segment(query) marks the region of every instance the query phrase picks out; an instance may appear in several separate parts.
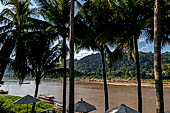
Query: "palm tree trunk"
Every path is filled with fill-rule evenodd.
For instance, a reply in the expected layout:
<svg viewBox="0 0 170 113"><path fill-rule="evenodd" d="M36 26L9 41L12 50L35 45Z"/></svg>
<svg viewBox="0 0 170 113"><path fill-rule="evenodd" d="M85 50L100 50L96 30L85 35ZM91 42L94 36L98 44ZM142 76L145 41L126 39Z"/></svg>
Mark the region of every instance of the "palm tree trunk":
<svg viewBox="0 0 170 113"><path fill-rule="evenodd" d="M70 60L69 64L70 62L69 66L70 70L69 69L70 78L70 82L69 97L69 113L74 113L74 0L71 0L70 15L70 31L69 35L70 41Z"/></svg>
<svg viewBox="0 0 170 113"><path fill-rule="evenodd" d="M66 113L66 37L63 37L63 50L64 64L64 68L63 81L63 112L61 113Z"/></svg>
<svg viewBox="0 0 170 113"><path fill-rule="evenodd" d="M137 85L138 89L138 112L142 113L142 96L141 85L141 81L140 68L139 57L138 46L137 37L136 36L134 37L135 51L136 65L137 79L138 87Z"/></svg>
<svg viewBox="0 0 170 113"><path fill-rule="evenodd" d="M37 79L40 77L37 77L36 80L36 87L34 95L34 97L37 97L39 88L40 80L41 79ZM37 103L33 103L32 108L32 109L31 113L34 113L35 109L35 104Z"/></svg>
<svg viewBox="0 0 170 113"><path fill-rule="evenodd" d="M109 105L108 102L109 104L108 99L108 93L107 82L105 68L105 62L104 53L104 49L105 48L101 47L101 51L102 63L103 74L104 86L105 102L105 111L106 111L109 109Z"/></svg>
<svg viewBox="0 0 170 113"><path fill-rule="evenodd" d="M161 2L164 2L161 0L155 0L154 15L154 71L155 79L156 95L156 113L164 113L164 106L163 89L162 76L161 59Z"/></svg>

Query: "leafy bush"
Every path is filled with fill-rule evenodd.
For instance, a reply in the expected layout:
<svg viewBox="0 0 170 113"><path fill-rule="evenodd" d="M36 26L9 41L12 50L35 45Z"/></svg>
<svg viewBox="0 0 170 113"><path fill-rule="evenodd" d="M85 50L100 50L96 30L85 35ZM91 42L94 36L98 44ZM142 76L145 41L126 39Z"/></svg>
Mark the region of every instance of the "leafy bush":
<svg viewBox="0 0 170 113"><path fill-rule="evenodd" d="M22 97L16 96L4 95L0 95L0 113L27 113L27 104L13 104L13 102L14 102L20 98ZM43 111L48 109L53 110L53 109L50 105L45 103L46 102L37 102L36 105L36 111L38 112ZM28 111L31 112L32 108L32 104L28 104Z"/></svg>

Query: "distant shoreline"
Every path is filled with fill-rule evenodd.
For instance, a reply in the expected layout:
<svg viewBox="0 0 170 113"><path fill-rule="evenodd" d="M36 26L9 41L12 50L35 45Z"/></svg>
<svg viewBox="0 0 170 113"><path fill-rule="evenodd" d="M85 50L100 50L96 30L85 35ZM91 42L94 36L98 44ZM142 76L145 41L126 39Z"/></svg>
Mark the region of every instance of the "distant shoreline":
<svg viewBox="0 0 170 113"><path fill-rule="evenodd" d="M137 81L135 80L126 79L118 78L114 78L116 79L107 80L107 84L109 85L122 86L137 86ZM88 83L92 83L103 84L103 79L91 78L85 77L87 78L80 78L76 79L75 77L75 82L78 83L83 82ZM144 87L155 87L155 84L153 78L152 80L150 79L144 79L146 80L141 80L141 86ZM61 83L62 79L62 78L55 79L53 78L45 78L44 80L44 78L40 81L60 81ZM165 88L168 87L170 87L170 80L163 80L163 83L165 84L163 84ZM7 81L16 81L16 82L20 80L16 79L13 79L5 78L2 80ZM31 81L35 79L32 79L28 78L30 79L25 79L25 81L30 81L31 79Z"/></svg>
<svg viewBox="0 0 170 113"><path fill-rule="evenodd" d="M137 86L137 84L136 80L121 79L113 79L111 80L107 80L107 84L109 85L122 86ZM83 82L94 83L103 84L103 80L101 79L81 79L77 82ZM141 87L154 87L154 85L153 80L146 80L142 81L141 85L143 86ZM170 87L169 85L168 87Z"/></svg>
<svg viewBox="0 0 170 113"><path fill-rule="evenodd" d="M115 79L107 80L107 84L109 85L122 86L137 86L137 81L135 80L124 79L118 78L120 79ZM150 87L154 88L155 86L155 81L150 79L145 79L147 80L141 80L141 86L144 87ZM103 84L103 80L101 79L92 78L92 79L87 78L85 79L81 79L78 81L76 82L81 82L94 83ZM164 88L168 87L169 89L170 85L170 80L163 80L163 84Z"/></svg>

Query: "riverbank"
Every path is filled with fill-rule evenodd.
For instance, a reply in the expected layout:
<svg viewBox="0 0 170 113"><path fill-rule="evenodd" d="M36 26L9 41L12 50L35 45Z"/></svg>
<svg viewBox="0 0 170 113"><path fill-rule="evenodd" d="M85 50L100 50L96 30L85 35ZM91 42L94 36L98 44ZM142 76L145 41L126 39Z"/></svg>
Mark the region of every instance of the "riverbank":
<svg viewBox="0 0 170 113"><path fill-rule="evenodd" d="M134 78L121 78L118 77L114 78L107 80L107 84L109 85L122 86L137 86L137 80ZM103 80L102 78L88 77L75 77L75 81L78 83L81 82L92 83L103 84ZM142 79L141 82L141 86L144 87L155 87L155 81L152 79ZM166 87L170 87L170 80L163 80L163 86ZM57 81L62 81L62 78L55 79L51 79L47 78L42 80ZM70 80L68 79L67 79L68 81Z"/></svg>
<svg viewBox="0 0 170 113"><path fill-rule="evenodd" d="M108 85L123 86L137 86L137 80L134 79L136 78L123 78L115 77L117 78L112 78L108 80L107 79L107 83ZM78 83L79 82L94 83L103 84L103 79L101 78L91 77L92 76L88 77L75 77L75 81ZM142 79L141 82L142 87L155 87L155 81L152 79ZM61 76L60 78L44 78L40 81L62 81L62 80ZM170 87L170 80L163 80L163 86L166 87ZM13 79L5 78L2 80L6 81L11 80L18 81L18 79ZM30 78L29 79L25 79L25 81L26 81L35 80L31 78ZM69 78L67 78L67 81L69 81Z"/></svg>
<svg viewBox="0 0 170 113"><path fill-rule="evenodd" d="M109 85L122 86L137 86L137 80L132 79L130 78L126 79L118 78L113 78L115 79L107 80L107 84ZM103 79L93 78L82 78L76 81L79 82L79 81L81 82L96 83L103 84ZM144 87L155 87L155 81L152 79L144 79L142 80L141 81L141 86ZM166 87L170 87L170 80L163 80L163 86Z"/></svg>

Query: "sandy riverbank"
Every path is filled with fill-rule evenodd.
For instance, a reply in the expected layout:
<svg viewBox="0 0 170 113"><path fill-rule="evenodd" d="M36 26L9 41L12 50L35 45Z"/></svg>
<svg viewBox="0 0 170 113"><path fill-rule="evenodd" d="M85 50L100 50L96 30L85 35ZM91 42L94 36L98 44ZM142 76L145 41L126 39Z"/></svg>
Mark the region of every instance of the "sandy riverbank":
<svg viewBox="0 0 170 113"><path fill-rule="evenodd" d="M137 86L137 81L135 80L133 80L129 78L130 79L115 78L114 79L108 80L107 79L107 83L108 85L123 86ZM75 78L76 83L77 82L83 82L92 83L96 83L103 84L103 79L94 78L90 78L86 77L87 78L77 78L79 79ZM146 80L141 80L141 83L142 87L153 87L156 85L154 85L155 83L153 79L144 79ZM44 78L40 81L62 81L62 78L54 79L48 78ZM170 80L163 80L164 86L165 87L170 87ZM7 81L13 80L18 81L18 79L11 79L5 78L2 80ZM24 79L27 81L33 80L35 79L30 78L32 79ZM69 82L69 79L68 80Z"/></svg>
<svg viewBox="0 0 170 113"><path fill-rule="evenodd" d="M137 81L136 80L124 79L110 79L112 80L107 80L107 84L109 85L122 86L137 86ZM144 87L155 87L155 83L154 80L150 80L149 79L145 80L141 80L141 86ZM92 78L92 79L87 78L85 79L80 79L78 82L80 81L81 82L96 83L103 84L103 80L101 79ZM164 87L170 87L170 81L168 80L164 80L164 85L163 83Z"/></svg>

